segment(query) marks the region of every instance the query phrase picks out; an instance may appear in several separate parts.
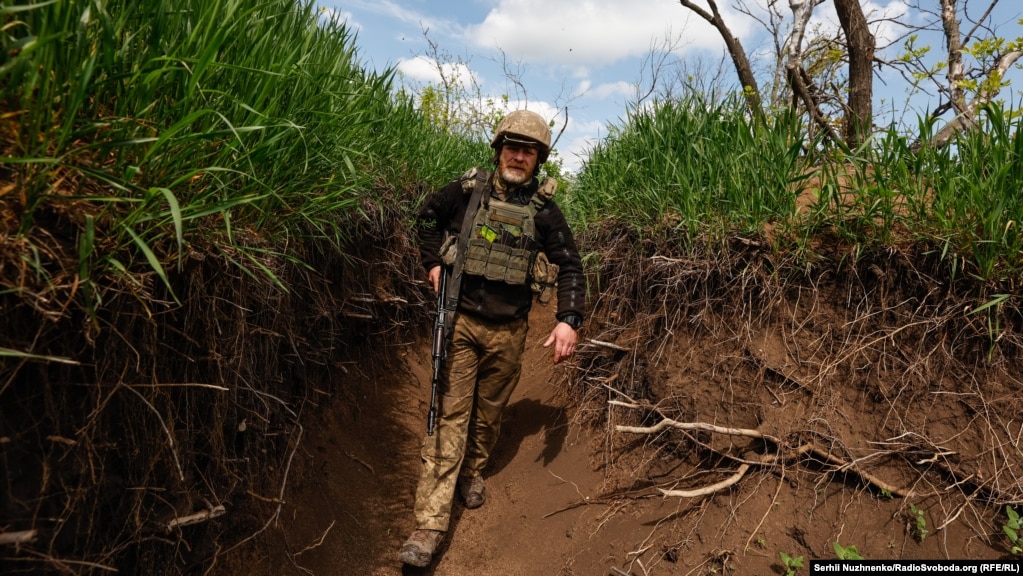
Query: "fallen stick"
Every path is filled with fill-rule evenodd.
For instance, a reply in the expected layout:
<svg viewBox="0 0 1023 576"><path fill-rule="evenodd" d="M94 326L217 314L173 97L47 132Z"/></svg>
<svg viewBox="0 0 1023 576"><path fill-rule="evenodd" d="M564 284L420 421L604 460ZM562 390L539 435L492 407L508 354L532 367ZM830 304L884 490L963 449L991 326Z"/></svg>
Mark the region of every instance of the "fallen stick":
<svg viewBox="0 0 1023 576"><path fill-rule="evenodd" d="M692 490L667 490L659 489L664 497L675 497L692 498L710 494L731 486L738 482L746 473L749 469L751 465L743 463L732 476L720 482Z"/></svg>
<svg viewBox="0 0 1023 576"><path fill-rule="evenodd" d="M881 490L896 496L907 498L912 498L918 495L910 489L903 489L884 481L877 477L857 467L851 462L847 462L835 456L824 450L814 446L810 451L816 456L834 465L838 471L849 471L858 476L863 480Z"/></svg>
<svg viewBox="0 0 1023 576"><path fill-rule="evenodd" d="M764 465L776 465L788 460L792 456L808 452L834 466L837 471L843 472L848 471L858 476L865 482L891 494L907 498L917 496L912 490L899 488L857 467L854 462L845 461L818 447L809 444L801 446L794 451L789 450L777 456L764 458L755 464ZM735 436L743 436L768 440L779 446L784 446L780 439L753 429L723 427L701 422L681 422L660 416L664 419L651 426L640 427L634 426L618 425L614 428L619 432L652 435L666 428L674 428L684 430L698 430ZM709 494L736 483L749 469L744 462L737 473L723 482L692 491L671 491L678 493L666 494L687 497ZM610 400L607 404L637 409L645 407L639 404Z"/></svg>
<svg viewBox="0 0 1023 576"><path fill-rule="evenodd" d="M639 434L655 434L668 427L684 430L699 430L736 436L743 436L769 440L777 445L783 444L779 439L758 430L738 428L728 428L700 422L681 422L667 418L664 418L653 426L640 427L621 425L616 425L616 431ZM641 405L612 400L607 404L631 408L642 408Z"/></svg>
<svg viewBox="0 0 1023 576"><path fill-rule="evenodd" d="M219 505L206 510L186 516L172 519L167 526L167 531L170 532L177 528L190 525L201 523L214 518L224 515L227 511L223 505Z"/></svg>
<svg viewBox="0 0 1023 576"><path fill-rule="evenodd" d="M21 531L0 533L0 545L17 545L33 542L38 534L36 529Z"/></svg>
<svg viewBox="0 0 1023 576"><path fill-rule="evenodd" d="M631 349L609 342L592 339L587 339L587 343L588 342L596 346L602 347L624 352L630 352Z"/></svg>

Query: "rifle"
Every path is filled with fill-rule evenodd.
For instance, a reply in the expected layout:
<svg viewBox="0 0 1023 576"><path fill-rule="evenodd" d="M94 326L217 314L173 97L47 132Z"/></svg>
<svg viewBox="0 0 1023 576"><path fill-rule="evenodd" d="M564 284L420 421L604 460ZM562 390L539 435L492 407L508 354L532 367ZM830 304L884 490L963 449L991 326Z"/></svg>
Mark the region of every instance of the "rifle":
<svg viewBox="0 0 1023 576"><path fill-rule="evenodd" d="M465 254L467 244L475 213L479 207L485 184L489 176L486 172L473 169L464 176L463 189L466 189L466 183L471 182L472 191L463 220L461 231L458 236L453 268L450 272L447 266L442 266L439 291L437 297L437 311L434 325L433 348L433 376L430 406L428 414L427 430L428 436L432 436L434 429L437 412L437 398L443 365L447 357L448 346L459 300L464 260L461 256Z"/></svg>
<svg viewBox="0 0 1023 576"><path fill-rule="evenodd" d="M436 317L434 322L432 355L433 361L433 374L430 405L428 415L427 430L428 436L432 436L434 430L437 412L437 398L443 365L446 360L451 328L453 324L458 300L457 295L452 299L447 295L449 275L447 267L442 267L440 281L440 288L438 292Z"/></svg>

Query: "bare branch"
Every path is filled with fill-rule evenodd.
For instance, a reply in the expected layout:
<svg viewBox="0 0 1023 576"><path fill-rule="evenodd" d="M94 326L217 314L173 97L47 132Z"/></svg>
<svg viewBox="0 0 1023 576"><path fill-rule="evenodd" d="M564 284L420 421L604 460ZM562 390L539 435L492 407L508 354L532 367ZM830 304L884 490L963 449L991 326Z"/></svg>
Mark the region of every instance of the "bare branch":
<svg viewBox="0 0 1023 576"><path fill-rule="evenodd" d="M750 468L750 464L741 464L733 475L722 481L698 489L690 490L667 490L659 489L664 497L669 497L692 498L706 495L714 493L729 487L735 484L744 477L746 473Z"/></svg>
<svg viewBox="0 0 1023 576"><path fill-rule="evenodd" d="M37 538L37 530L32 530L10 532L6 532L0 533L0 545L17 545L31 543Z"/></svg>
<svg viewBox="0 0 1023 576"><path fill-rule="evenodd" d="M691 0L680 0L680 4L705 20L716 28L725 43L729 54L732 60L750 111L755 117L760 117L763 113L759 87L744 49L740 41L731 31L722 17L715 0L706 0L711 10L709 12Z"/></svg>
<svg viewBox="0 0 1023 576"><path fill-rule="evenodd" d="M170 532L177 528L200 523L216 518L225 514L227 509L222 505L218 505L202 511L189 515L172 519L167 526L167 531Z"/></svg>

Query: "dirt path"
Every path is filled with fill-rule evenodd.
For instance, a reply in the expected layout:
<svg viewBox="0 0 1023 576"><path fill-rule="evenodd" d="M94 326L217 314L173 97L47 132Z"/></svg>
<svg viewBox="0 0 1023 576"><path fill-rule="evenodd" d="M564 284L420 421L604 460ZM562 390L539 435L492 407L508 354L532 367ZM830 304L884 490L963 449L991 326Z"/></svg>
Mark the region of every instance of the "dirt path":
<svg viewBox="0 0 1023 576"><path fill-rule="evenodd" d="M262 544L223 564L218 574L233 574L243 564L247 574L375 575L418 574L442 576L503 575L595 574L589 566L602 555L588 542L605 509L576 504L598 493L603 477L591 458L595 440L570 424L561 387L565 385L551 364L549 351L541 346L550 325L548 309L534 313L521 381L507 410L500 443L486 477L490 497L483 508L469 511L456 504L451 532L433 566L420 570L403 567L397 560L397 549L414 526L412 510L428 398L431 364L429 348L421 344L404 350L405 366L396 366L390 377L360 385L355 410L329 409L316 428L306 429L302 448L294 459L280 530L268 530Z"/></svg>
<svg viewBox="0 0 1023 576"><path fill-rule="evenodd" d="M577 424L581 418L568 405L565 380L551 365L549 351L540 347L550 327L549 310L534 312L521 381L510 403L496 454L486 477L490 497L482 509L466 510L456 503L452 528L433 566L420 570L404 567L397 561L397 549L413 528L412 508L429 395L431 361L428 343L408 344L390 374L362 374L354 367L344 381L351 400L332 399L321 410L317 424L307 424L301 447L293 460L279 525L265 531L257 541L221 558L211 575L530 576L651 576L712 573L768 576L784 574L783 553L809 564L811 558L835 558L837 546L855 546L866 559L1009 558L1000 531L983 527L992 511L973 506L952 511L938 490L924 491L910 500L885 496L867 488L855 476L821 473L819 464L785 466L753 472L733 487L702 498L662 498L657 489L674 487L682 477L688 484L708 485L734 474L734 464L677 448L683 444L616 435L613 454L604 444L604 432ZM681 341L654 373L666 390L685 391L704 419L729 424L758 419L763 426L801 425L805 401L801 389L767 389L776 384L743 372L730 343ZM835 388L847 397L837 405L859 407L834 414L833 426L869 424L872 403L855 389ZM736 406L724 403L721 392L732 390L738 399ZM724 373L708 361L723 358L732 372ZM598 399L589 409L607 410ZM898 469L879 471L895 479ZM252 519L257 528L265 516Z"/></svg>

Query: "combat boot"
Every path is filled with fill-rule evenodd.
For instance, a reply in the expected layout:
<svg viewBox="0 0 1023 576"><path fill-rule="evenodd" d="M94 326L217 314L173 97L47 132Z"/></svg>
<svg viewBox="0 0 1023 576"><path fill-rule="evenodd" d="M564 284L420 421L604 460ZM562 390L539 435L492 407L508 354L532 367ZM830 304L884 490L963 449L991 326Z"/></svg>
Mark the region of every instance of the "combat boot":
<svg viewBox="0 0 1023 576"><path fill-rule="evenodd" d="M472 509L478 508L483 505L486 499L486 489L482 476L468 477L460 476L458 480L458 485L459 493L465 503L465 508Z"/></svg>
<svg viewBox="0 0 1023 576"><path fill-rule="evenodd" d="M429 565L432 560L433 555L444 536L445 532L434 530L416 529L409 537L401 547L399 555L400 560L405 564L417 567L425 567Z"/></svg>

